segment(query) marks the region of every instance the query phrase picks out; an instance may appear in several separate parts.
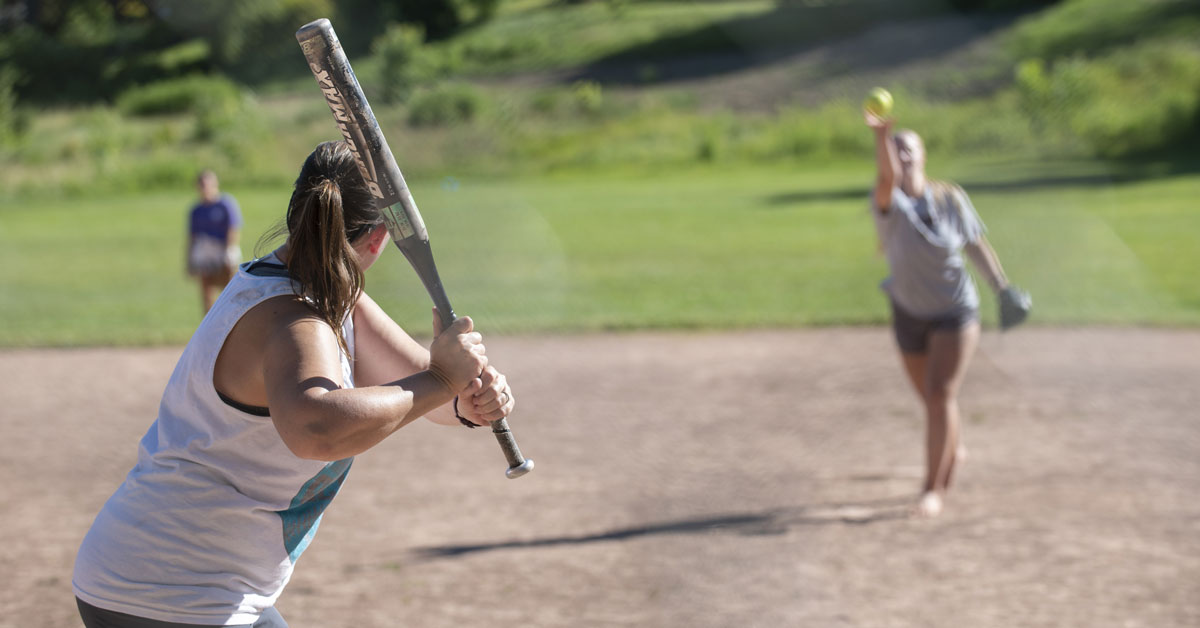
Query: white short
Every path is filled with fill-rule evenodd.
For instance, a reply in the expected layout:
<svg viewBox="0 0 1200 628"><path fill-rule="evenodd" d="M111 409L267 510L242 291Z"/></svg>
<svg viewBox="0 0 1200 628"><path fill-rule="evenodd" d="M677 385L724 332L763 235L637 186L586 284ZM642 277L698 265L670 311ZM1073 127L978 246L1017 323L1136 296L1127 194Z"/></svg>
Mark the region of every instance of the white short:
<svg viewBox="0 0 1200 628"><path fill-rule="evenodd" d="M241 254L240 247L235 245L227 246L222 242L206 236L195 236L188 258L188 273L195 275L211 274L235 267L240 262Z"/></svg>

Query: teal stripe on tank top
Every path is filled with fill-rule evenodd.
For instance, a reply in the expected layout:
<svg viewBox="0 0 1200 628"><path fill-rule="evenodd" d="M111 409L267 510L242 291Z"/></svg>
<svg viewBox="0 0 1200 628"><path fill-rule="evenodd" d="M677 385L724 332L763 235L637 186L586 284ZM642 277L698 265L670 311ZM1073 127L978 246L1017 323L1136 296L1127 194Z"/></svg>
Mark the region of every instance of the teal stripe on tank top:
<svg viewBox="0 0 1200 628"><path fill-rule="evenodd" d="M324 469L304 484L293 499L288 509L277 512L282 521L283 540L291 561L295 562L310 543L318 528L324 511L337 493L347 474L354 458L348 458L327 464Z"/></svg>

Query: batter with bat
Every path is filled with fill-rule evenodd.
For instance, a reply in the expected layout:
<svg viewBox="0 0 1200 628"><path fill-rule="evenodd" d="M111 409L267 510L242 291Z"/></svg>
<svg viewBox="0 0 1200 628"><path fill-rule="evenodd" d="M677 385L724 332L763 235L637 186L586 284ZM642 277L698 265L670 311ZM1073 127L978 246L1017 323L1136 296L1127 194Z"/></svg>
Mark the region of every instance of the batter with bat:
<svg viewBox="0 0 1200 628"><path fill-rule="evenodd" d="M242 265L186 346L162 397L158 417L141 441L136 465L99 513L78 550L72 584L85 625L90 628L222 625L280 628L288 625L273 607L356 456L420 417L448 425L491 425L499 438L512 436L496 428L511 412L516 401L505 376L489 364L486 349L470 318L449 318L441 305L434 308L434 338L428 350L403 331L364 291L364 273L388 247L394 222L377 201L377 183L363 176L359 147L340 141L319 144L304 162L294 187L281 233L287 240L270 254ZM530 466L513 447L510 472L523 473Z"/></svg>
<svg viewBox="0 0 1200 628"><path fill-rule="evenodd" d="M864 109L865 121L874 133L878 174L872 196L872 213L891 274L882 286L890 299L894 333L906 372L924 406L926 418L926 477L914 512L930 518L941 513L945 495L966 452L960 445L958 391L979 339L979 295L965 265L964 252L998 296L1003 329L1023 322L1032 305L1028 295L1009 283L996 254L984 235L984 227L965 192L956 184L926 179L924 146L918 134L908 130L892 133L893 119L868 105Z"/></svg>

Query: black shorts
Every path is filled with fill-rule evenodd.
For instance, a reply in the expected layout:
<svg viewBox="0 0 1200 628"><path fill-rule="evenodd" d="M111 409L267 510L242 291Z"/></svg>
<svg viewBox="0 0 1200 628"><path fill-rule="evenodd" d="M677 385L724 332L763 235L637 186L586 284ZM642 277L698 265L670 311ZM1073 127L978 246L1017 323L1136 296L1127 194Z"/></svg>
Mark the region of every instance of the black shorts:
<svg viewBox="0 0 1200 628"><path fill-rule="evenodd" d="M891 300L893 331L901 352L908 354L921 354L927 352L930 335L936 331L954 331L959 330L978 320L978 311L974 309L946 316L929 319L917 317L905 311Z"/></svg>
<svg viewBox="0 0 1200 628"><path fill-rule="evenodd" d="M212 626L163 622L139 617L96 607L76 598L80 614L86 628L215 628ZM252 625L242 625L246 628L287 628L287 624L279 613L273 607L266 610L257 622ZM240 628L235 626L226 626L222 628Z"/></svg>

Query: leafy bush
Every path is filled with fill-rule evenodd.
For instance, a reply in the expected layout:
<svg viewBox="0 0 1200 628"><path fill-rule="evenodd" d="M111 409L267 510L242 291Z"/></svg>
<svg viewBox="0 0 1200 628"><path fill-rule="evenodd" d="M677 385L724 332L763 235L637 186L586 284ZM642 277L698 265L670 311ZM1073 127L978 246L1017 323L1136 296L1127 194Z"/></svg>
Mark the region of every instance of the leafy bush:
<svg viewBox="0 0 1200 628"><path fill-rule="evenodd" d="M212 68L212 63L210 47L206 41L198 38L193 39L159 50L117 55L104 66L101 79L104 83L113 85L118 93L124 88L194 74L208 73Z"/></svg>
<svg viewBox="0 0 1200 628"><path fill-rule="evenodd" d="M1109 158L1127 156L1170 146L1196 135L1200 116L1200 48L1191 42L1181 40L1174 42L1151 42L1092 60L1077 55L1050 66L1037 59L1023 61L1016 70L1016 83L1022 109L1038 132L1078 139L1086 144L1094 155Z"/></svg>
<svg viewBox="0 0 1200 628"><path fill-rule="evenodd" d="M420 93L413 97L408 114L408 123L413 126L442 126L470 122L480 113L484 105L484 97L477 89L465 84L448 84Z"/></svg>
<svg viewBox="0 0 1200 628"><path fill-rule="evenodd" d="M226 77L195 75L188 77L157 82L128 89L117 98L116 106L125 115L140 116L184 113L215 109L227 109L239 107L243 97L240 88Z"/></svg>
<svg viewBox="0 0 1200 628"><path fill-rule="evenodd" d="M88 102L106 93L96 79L103 74L103 58L95 53L87 54L29 26L21 26L0 37L0 56L4 58L30 80L20 88L21 100L38 100L50 102L74 101ZM62 77L72 77L72 80L62 80Z"/></svg>
<svg viewBox="0 0 1200 628"><path fill-rule="evenodd" d="M572 91L575 103L579 110L588 114L596 114L600 112L604 102L604 96L602 88L600 84L596 82L587 80L582 80L573 84Z"/></svg>
<svg viewBox="0 0 1200 628"><path fill-rule="evenodd" d="M12 21L6 24L4 36L0 38L0 58L6 58L18 68L27 79L20 88L20 96L25 102L88 104L111 99L127 88L189 73L209 71L213 65L209 43L189 29L176 30L174 21L160 17L173 14L167 0L156 4L161 11L150 12L141 2L109 2L102 0L78 0L72 2L34 3L40 10L19 11L8 16Z"/></svg>
<svg viewBox="0 0 1200 628"><path fill-rule="evenodd" d="M155 4L157 11L171 27L189 35L199 36L210 42L213 61L226 73L247 82L273 79L286 74L301 75L307 71L293 35L299 26L315 19L331 15L335 7L330 0L210 0L206 2L195 2L191 0L157 0Z"/></svg>
<svg viewBox="0 0 1200 628"><path fill-rule="evenodd" d="M403 24L393 24L372 43L372 52L379 58L383 100L388 103L396 103L406 101L420 81L427 79L431 73L429 63L423 53L424 30L418 26Z"/></svg>
<svg viewBox="0 0 1200 628"><path fill-rule="evenodd" d="M24 125L20 120L21 117L18 112L15 86L20 76L18 71L11 64L0 65L0 146L8 144L19 135Z"/></svg>

